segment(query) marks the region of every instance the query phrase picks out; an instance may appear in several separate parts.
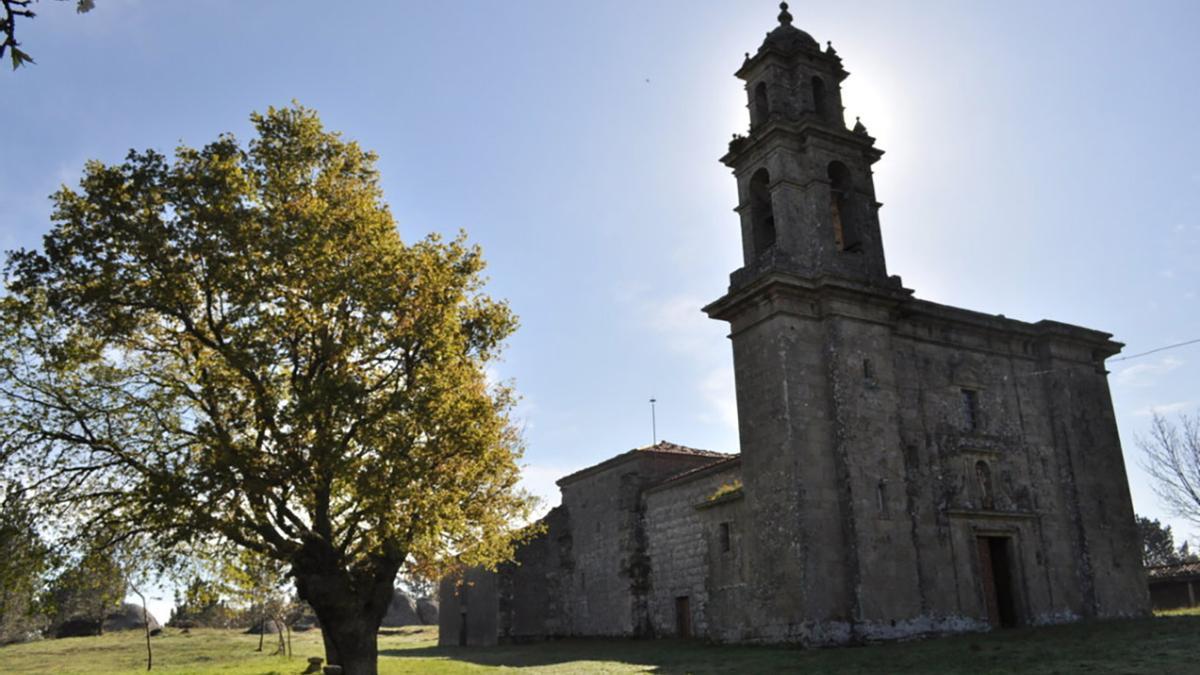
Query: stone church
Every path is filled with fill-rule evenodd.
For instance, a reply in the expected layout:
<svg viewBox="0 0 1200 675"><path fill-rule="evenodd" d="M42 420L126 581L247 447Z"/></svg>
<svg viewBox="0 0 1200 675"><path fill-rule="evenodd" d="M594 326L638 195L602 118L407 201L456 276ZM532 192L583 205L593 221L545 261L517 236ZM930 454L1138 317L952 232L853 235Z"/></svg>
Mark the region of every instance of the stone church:
<svg viewBox="0 0 1200 675"><path fill-rule="evenodd" d="M750 132L734 138L722 160L736 176L744 265L731 274L728 292L702 310L731 326L741 453L728 455L663 443L629 451L560 479L562 503L544 518L545 531L496 572L474 569L442 582L441 643L480 644L574 636L681 636L724 642L788 642L817 645L1146 614L1149 599L1104 362L1123 346L1104 332L1047 320L1030 323L920 300L886 269L871 167L883 154L862 124L845 127L839 84L848 76L838 54L795 27L784 3L778 24L737 72L749 96Z"/></svg>

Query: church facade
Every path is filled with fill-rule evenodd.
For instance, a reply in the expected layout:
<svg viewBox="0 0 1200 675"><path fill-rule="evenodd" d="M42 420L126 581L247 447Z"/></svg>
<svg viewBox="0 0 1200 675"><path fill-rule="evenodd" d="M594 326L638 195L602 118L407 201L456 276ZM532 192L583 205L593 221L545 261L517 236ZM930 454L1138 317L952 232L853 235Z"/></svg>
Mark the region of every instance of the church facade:
<svg viewBox="0 0 1200 675"><path fill-rule="evenodd" d="M735 74L745 82L750 116L749 134L735 137L723 159L737 180L744 266L732 273L728 293L702 310L731 327L741 454L726 455L664 443L630 451L561 479L562 503L545 517L543 532L496 572L473 570L442 582L442 644L479 644L574 636L683 636L730 642L829 644L1146 614L1149 597L1104 362L1122 348L1107 333L1047 320L1032 323L921 301L886 269L871 167L883 155L862 124L846 128L839 88L847 74L837 53L794 26L785 4L777 26Z"/></svg>

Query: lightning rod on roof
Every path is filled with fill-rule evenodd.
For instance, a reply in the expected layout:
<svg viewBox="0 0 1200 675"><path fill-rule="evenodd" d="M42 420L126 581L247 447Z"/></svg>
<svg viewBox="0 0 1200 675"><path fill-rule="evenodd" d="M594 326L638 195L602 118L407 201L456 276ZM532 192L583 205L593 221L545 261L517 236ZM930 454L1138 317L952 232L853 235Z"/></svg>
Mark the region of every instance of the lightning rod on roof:
<svg viewBox="0 0 1200 675"><path fill-rule="evenodd" d="M655 410L656 399L652 396L649 400L651 409L652 425L652 446L657 445L656 419Z"/></svg>

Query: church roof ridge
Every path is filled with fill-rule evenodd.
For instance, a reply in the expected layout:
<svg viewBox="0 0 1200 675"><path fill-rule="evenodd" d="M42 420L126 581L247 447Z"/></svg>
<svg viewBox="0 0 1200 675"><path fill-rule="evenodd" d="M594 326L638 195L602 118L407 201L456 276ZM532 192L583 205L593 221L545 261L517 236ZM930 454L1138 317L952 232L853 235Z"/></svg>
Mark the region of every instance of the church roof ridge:
<svg viewBox="0 0 1200 675"><path fill-rule="evenodd" d="M731 454L685 446L664 440L651 445L637 447L571 473L557 480L555 484L560 487L597 472L637 457L647 455L666 455L682 457L693 457L708 458L716 460L737 456Z"/></svg>
<svg viewBox="0 0 1200 675"><path fill-rule="evenodd" d="M633 451L640 452L654 452L672 454L681 454L701 456L724 457L728 457L730 453L725 453L721 452L689 447L663 440L651 445L634 448Z"/></svg>

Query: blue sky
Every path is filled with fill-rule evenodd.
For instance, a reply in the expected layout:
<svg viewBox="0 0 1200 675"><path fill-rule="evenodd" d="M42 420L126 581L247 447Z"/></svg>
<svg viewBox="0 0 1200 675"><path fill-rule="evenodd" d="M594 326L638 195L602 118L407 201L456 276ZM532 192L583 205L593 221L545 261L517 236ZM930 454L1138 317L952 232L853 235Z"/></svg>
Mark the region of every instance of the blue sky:
<svg viewBox="0 0 1200 675"><path fill-rule="evenodd" d="M496 374L514 380L523 397L528 486L555 504L554 478L651 440L648 398L657 397L659 437L702 448L737 451L731 356L724 325L703 317L698 308L721 295L740 259L734 180L718 160L731 134L747 127L744 92L732 73L776 23L774 2L322 2L290 0L98 0L94 12L78 17L67 3L41 1L37 19L20 23L18 37L38 65L0 74L0 249L36 245L49 226L47 195L63 182L74 183L85 160L120 161L128 149L204 144L226 130L247 138L249 112L295 100L320 112L326 124L378 152L387 198L406 239L464 228L486 251L493 295L508 298L523 322ZM852 75L843 86L848 120L860 115L887 154L875 168L889 268L922 298L1032 321L1047 317L1113 332L1130 354L1199 336L1200 130L1200 4L1191 0L943 2L793 2L794 22L822 42L832 40ZM1200 410L1200 345L1112 364L1111 384L1138 513L1167 517L1139 469L1135 437L1147 431L1150 413ZM1173 519L1178 535L1200 536L1200 530Z"/></svg>

